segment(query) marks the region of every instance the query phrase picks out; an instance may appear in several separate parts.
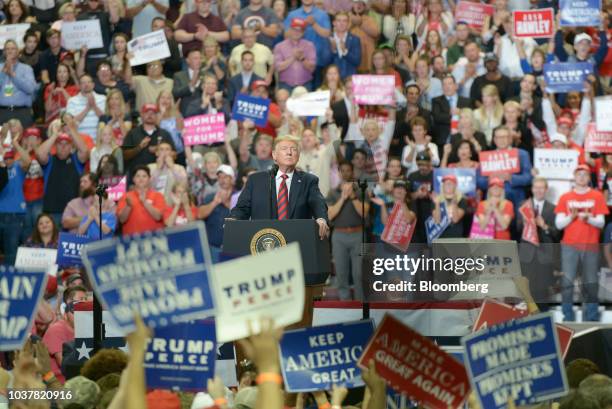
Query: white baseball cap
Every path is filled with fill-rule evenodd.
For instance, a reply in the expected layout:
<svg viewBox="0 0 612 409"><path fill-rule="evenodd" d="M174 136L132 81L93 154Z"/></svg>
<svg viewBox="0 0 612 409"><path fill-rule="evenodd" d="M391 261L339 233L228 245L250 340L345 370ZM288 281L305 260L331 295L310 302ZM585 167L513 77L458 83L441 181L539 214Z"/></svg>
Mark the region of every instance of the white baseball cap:
<svg viewBox="0 0 612 409"><path fill-rule="evenodd" d="M592 43L592 39L591 36L585 33L581 33L577 35L576 35L574 39L574 46L576 46L580 41L587 40L591 43Z"/></svg>
<svg viewBox="0 0 612 409"><path fill-rule="evenodd" d="M233 177L231 178L235 178L235 173L232 167L226 164L225 164L218 166L216 173L225 173L223 174Z"/></svg>
<svg viewBox="0 0 612 409"><path fill-rule="evenodd" d="M215 403L213 399L209 394L202 392L198 392L195 396L191 406L191 409L205 409L210 408L215 406Z"/></svg>
<svg viewBox="0 0 612 409"><path fill-rule="evenodd" d="M557 141L561 142L566 145L567 145L567 137L564 135L560 133L556 132L551 135L549 139L551 143Z"/></svg>

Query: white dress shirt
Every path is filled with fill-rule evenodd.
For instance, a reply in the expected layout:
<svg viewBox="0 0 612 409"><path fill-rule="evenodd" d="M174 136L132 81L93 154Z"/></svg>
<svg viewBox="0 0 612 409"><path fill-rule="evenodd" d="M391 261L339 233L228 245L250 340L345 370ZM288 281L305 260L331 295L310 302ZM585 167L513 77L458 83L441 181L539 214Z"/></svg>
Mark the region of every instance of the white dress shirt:
<svg viewBox="0 0 612 409"><path fill-rule="evenodd" d="M281 175L284 173L279 170L278 171L275 178L276 184L277 199L280 191L280 187L283 179L282 179ZM287 193L287 197L289 198L290 189L291 187L291 183L294 173L294 171L285 174L289 177L286 179Z"/></svg>
<svg viewBox="0 0 612 409"><path fill-rule="evenodd" d="M534 198L533 200L533 204L534 214L537 218L538 215L541 215L543 210L544 204L544 200L539 201Z"/></svg>

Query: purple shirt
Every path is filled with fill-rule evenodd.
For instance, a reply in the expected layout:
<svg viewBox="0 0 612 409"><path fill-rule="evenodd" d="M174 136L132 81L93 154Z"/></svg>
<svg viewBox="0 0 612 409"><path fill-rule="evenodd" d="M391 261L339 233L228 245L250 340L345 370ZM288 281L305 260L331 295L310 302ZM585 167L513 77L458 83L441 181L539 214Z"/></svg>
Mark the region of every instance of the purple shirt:
<svg viewBox="0 0 612 409"><path fill-rule="evenodd" d="M289 39L286 39L274 47L274 58L276 67L278 70L278 65L290 58L291 58L295 49L302 49L306 61L311 61L316 66L316 53L315 48L312 42L302 39L296 43ZM312 71L307 70L302 62L295 60L283 71L279 71L279 80L291 86L297 86L302 85L313 79Z"/></svg>

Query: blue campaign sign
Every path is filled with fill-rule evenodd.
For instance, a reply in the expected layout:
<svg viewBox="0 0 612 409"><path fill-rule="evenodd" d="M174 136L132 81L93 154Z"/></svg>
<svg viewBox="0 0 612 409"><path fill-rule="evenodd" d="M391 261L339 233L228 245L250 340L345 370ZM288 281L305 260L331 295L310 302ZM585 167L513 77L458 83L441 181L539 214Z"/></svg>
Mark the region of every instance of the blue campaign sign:
<svg viewBox="0 0 612 409"><path fill-rule="evenodd" d="M215 306L211 289L211 261L204 223L199 222L183 226L147 233L143 235L128 236L94 242L84 247L82 254L83 261L95 290L106 310L110 312L116 324L125 334L134 329L133 316L135 311L139 311L145 323L152 327L161 327L190 320L206 318L214 314Z"/></svg>
<svg viewBox="0 0 612 409"><path fill-rule="evenodd" d="M483 409L499 409L506 408L509 398L513 399L516 405L529 405L564 395L568 391L568 386L552 314L547 313L505 322L463 337L461 341L465 349L465 362L469 375L471 384L477 395Z"/></svg>
<svg viewBox="0 0 612 409"><path fill-rule="evenodd" d="M441 192L442 177L449 174L457 176L457 189L464 195L470 197L475 197L476 193L476 170L467 168L434 168L434 184L433 186L434 192L439 193Z"/></svg>
<svg viewBox="0 0 612 409"><path fill-rule="evenodd" d="M56 263L60 266L82 266L81 253L83 247L92 240L86 236L71 234L72 233L61 232L58 239L59 243Z"/></svg>
<svg viewBox="0 0 612 409"><path fill-rule="evenodd" d="M38 303L42 296L46 287L47 274L43 271L25 271L9 266L0 265L0 351L5 351L21 349L30 332Z"/></svg>
<svg viewBox="0 0 612 409"><path fill-rule="evenodd" d="M580 63L548 63L544 65L544 76L546 84L546 91L550 93L565 93L575 91L582 92L584 89L584 83L588 75L594 72L592 63L582 62Z"/></svg>
<svg viewBox="0 0 612 409"><path fill-rule="evenodd" d="M281 366L286 388L290 392L301 392L325 390L330 390L333 384L345 386L351 388L364 385L357 363L374 330L374 326L371 320L353 322L300 329L286 332L280 343Z"/></svg>
<svg viewBox="0 0 612 409"><path fill-rule="evenodd" d="M436 239L450 226L451 222L445 203L440 203L440 223L436 223L433 216L428 217L425 222L426 231L428 243L430 244Z"/></svg>
<svg viewBox="0 0 612 409"><path fill-rule="evenodd" d="M173 325L155 330L154 336L148 345L144 365L146 373L147 388L190 390L197 391L206 387L207 380L214 377L217 351L215 325L213 320L205 320Z"/></svg>
<svg viewBox="0 0 612 409"><path fill-rule="evenodd" d="M232 110L232 118L238 120L250 119L258 126L266 126L268 118L270 101L269 99L254 97L244 94L239 94L237 97Z"/></svg>
<svg viewBox="0 0 612 409"><path fill-rule="evenodd" d="M560 12L560 25L568 27L599 27L601 20L601 11L602 7L601 0L560 0L559 4Z"/></svg>

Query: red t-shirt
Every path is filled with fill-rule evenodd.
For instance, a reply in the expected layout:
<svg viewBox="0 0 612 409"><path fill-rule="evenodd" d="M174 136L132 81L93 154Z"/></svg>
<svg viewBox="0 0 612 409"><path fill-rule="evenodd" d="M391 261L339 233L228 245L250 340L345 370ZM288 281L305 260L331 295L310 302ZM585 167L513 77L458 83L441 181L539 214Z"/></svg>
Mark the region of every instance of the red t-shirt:
<svg viewBox="0 0 612 409"><path fill-rule="evenodd" d="M506 240L510 240L511 238L509 226L505 229L501 229L501 227L496 223L495 239ZM508 215L512 220L514 217L514 210L512 202L508 200L504 200L504 206L502 210L502 215ZM479 202L476 214L477 216L484 215L487 204L487 200Z"/></svg>
<svg viewBox="0 0 612 409"><path fill-rule="evenodd" d="M54 373L57 379L63 384L65 379L61 372L61 369L54 357L57 353L62 354L63 344L66 342L74 340L74 330L66 321L62 319L51 324L44 335L42 341L48 349L51 360L51 369Z"/></svg>
<svg viewBox="0 0 612 409"><path fill-rule="evenodd" d="M23 191L26 202L31 202L42 199L44 195L44 173L42 168L36 158L34 151L30 153L31 162L26 175L23 186Z"/></svg>
<svg viewBox="0 0 612 409"><path fill-rule="evenodd" d="M183 205L181 205L174 223L174 226L184 225L189 222L186 216ZM173 211L174 206L166 206L166 207L163 213L163 217L164 223L168 220L171 215ZM191 207L191 211L194 219L197 219L197 207L192 205Z"/></svg>
<svg viewBox="0 0 612 409"><path fill-rule="evenodd" d="M128 235L161 229L164 227L163 218L158 221L155 220L146 209L140 200L137 192L131 191L125 194L120 200L117 207L117 213L118 217L127 204L127 198L129 197L132 203L132 208L129 216L122 228L122 234ZM146 195L146 199L152 206L163 214L166 207L164 196L160 193L149 189Z"/></svg>
<svg viewBox="0 0 612 409"><path fill-rule="evenodd" d="M274 128L271 124L269 120L268 121L265 127L262 127L256 126L256 129L261 133L269 135L273 137L274 139L277 135L276 128ZM269 106L269 115L274 115L278 117L280 117L281 113L280 109L277 104L271 102Z"/></svg>
<svg viewBox="0 0 612 409"><path fill-rule="evenodd" d="M580 212L590 211L593 216L608 214L608 209L603 194L599 191L590 188L586 193L580 194L573 190L562 195L555 209L556 214L562 213L566 215L570 215L573 208L576 208ZM578 217L565 227L563 237L561 243L572 245L587 244L595 244L599 243L600 231L601 230Z"/></svg>

